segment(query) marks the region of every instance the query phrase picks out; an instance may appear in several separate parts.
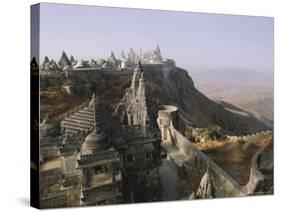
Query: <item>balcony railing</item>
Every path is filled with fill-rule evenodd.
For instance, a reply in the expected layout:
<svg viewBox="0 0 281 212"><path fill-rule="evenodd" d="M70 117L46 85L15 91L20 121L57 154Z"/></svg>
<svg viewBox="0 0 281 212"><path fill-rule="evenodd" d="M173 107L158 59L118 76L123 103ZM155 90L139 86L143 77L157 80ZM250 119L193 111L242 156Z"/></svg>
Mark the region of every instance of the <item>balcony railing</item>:
<svg viewBox="0 0 281 212"><path fill-rule="evenodd" d="M98 163L105 160L108 161L118 161L120 160L118 152L112 151L110 152L99 152L94 154L86 155L82 155L79 157L78 158L78 167L81 166L86 166L92 164Z"/></svg>

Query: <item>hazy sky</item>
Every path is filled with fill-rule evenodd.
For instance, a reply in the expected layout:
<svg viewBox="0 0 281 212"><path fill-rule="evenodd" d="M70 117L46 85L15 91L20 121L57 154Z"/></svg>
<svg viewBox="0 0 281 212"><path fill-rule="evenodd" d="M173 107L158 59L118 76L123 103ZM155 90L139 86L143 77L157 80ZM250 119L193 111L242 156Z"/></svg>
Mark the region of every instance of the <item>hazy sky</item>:
<svg viewBox="0 0 281 212"><path fill-rule="evenodd" d="M109 57L111 50L119 57L122 49L126 54L131 46L138 52L140 48L144 51L154 49L158 43L164 58L173 58L176 62L177 66L185 68L192 72L210 69L235 67L244 68L271 74L273 71L273 53L274 49L273 32L274 25L273 18L226 15L220 15L199 13L164 11L100 7L71 5L49 4L41 4L40 17L40 56L41 60L46 55L53 59L57 60L64 49L68 55L72 54L75 58L82 59Z"/></svg>

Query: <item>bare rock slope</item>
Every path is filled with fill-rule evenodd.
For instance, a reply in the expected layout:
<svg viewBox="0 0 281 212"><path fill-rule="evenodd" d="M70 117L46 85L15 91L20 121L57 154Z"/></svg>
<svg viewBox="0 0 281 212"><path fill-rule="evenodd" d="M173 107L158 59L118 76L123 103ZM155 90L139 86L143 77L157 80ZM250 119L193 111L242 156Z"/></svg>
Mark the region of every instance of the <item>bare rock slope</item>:
<svg viewBox="0 0 281 212"><path fill-rule="evenodd" d="M195 88L193 81L186 70L180 68L174 67L167 68L160 65L147 65L145 68L145 77L148 82L148 90L150 93L156 100L158 104L171 104L179 107L184 120L187 120L196 127L207 127L215 125L219 126L231 133L240 134L248 134L266 129L266 126L249 113L248 115L234 113L224 108L223 106L208 98Z"/></svg>

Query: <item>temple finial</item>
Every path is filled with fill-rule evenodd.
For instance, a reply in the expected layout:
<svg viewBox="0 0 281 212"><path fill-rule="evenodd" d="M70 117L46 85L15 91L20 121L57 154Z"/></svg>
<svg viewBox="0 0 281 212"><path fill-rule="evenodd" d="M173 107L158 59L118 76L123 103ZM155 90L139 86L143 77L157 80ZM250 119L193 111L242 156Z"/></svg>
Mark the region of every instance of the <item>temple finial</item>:
<svg viewBox="0 0 281 212"><path fill-rule="evenodd" d="M93 92L92 97L92 98L89 103L89 106L93 106L92 107L95 105L96 97L95 92Z"/></svg>
<svg viewBox="0 0 281 212"><path fill-rule="evenodd" d="M140 49L139 59L139 63L141 63L142 53L141 47Z"/></svg>

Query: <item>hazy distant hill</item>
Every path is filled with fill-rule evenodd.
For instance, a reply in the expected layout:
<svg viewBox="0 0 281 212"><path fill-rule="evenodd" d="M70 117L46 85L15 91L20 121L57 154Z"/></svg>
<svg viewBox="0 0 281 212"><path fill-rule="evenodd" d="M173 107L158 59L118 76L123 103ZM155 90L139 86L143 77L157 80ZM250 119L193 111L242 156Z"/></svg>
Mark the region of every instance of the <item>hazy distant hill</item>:
<svg viewBox="0 0 281 212"><path fill-rule="evenodd" d="M224 102L228 102L248 111L252 113L259 119L265 123L272 128L273 114L273 77L262 73L251 71L243 69L218 69L216 70L208 71L197 73L192 74L196 87L202 92L210 98L217 100L223 100Z"/></svg>

